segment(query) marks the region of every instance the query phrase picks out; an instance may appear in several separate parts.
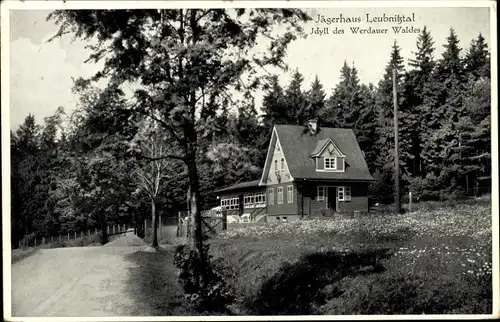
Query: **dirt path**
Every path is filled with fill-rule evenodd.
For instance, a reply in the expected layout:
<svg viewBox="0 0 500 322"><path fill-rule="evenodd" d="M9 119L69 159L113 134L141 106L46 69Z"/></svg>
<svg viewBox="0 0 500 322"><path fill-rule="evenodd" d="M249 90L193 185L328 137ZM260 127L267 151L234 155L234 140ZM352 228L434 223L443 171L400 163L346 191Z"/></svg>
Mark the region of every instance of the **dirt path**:
<svg viewBox="0 0 500 322"><path fill-rule="evenodd" d="M109 247L81 247L38 250L35 254L12 265L12 316L22 316L26 317L37 316L81 316L128 316L135 315L137 304L136 300L131 297L127 289L130 272L135 268L133 263L125 259L126 255L144 247L142 246L111 246Z"/></svg>

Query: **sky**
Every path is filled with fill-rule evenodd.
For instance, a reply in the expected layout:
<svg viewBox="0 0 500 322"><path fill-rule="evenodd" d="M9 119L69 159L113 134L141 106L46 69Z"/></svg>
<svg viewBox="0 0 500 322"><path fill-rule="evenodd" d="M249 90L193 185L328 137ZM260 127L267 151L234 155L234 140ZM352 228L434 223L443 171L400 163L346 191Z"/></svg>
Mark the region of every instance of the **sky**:
<svg viewBox="0 0 500 322"><path fill-rule="evenodd" d="M361 83L376 83L382 77L394 39L402 49L402 56L406 59L413 58L418 33L395 34L391 26L401 26L421 30L425 25L430 30L435 42L436 51L435 57L440 58L446 38L449 34L450 28L454 28L464 52L469 46L471 41L481 33L490 45L489 8L330 8L326 9L309 9L313 21L304 26L308 38L295 40L289 47L286 61L291 70L297 69L305 76L303 89L307 90L317 74L328 95L338 82L341 67L345 61L357 67ZM71 91L73 78L90 77L103 66L83 62L90 53L81 40L75 40L69 35L51 42L46 41L57 32L57 27L53 21L45 21L50 11L34 10L10 10L10 129L16 129L30 113L34 115L38 124L42 124L43 118L53 114L60 105L68 112L74 109L78 99ZM385 15L389 17L397 14L415 17L415 22L401 23L374 23L366 20ZM328 24L316 21L319 15L336 18L341 14L345 17L359 17L363 20L359 23L336 23ZM353 34L349 27L372 28L388 28L387 34ZM291 72L279 74L282 85L288 84ZM259 110L262 99L262 92L256 92L256 103ZM329 29L329 34L311 34L312 29L319 30ZM332 34L334 28L344 29L344 34Z"/></svg>

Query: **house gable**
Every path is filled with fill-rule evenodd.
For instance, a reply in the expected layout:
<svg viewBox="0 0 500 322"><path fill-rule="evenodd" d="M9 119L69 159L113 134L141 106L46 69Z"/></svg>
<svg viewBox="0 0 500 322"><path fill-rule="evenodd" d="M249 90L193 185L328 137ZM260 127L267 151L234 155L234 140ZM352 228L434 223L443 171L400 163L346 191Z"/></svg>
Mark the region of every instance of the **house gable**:
<svg viewBox="0 0 500 322"><path fill-rule="evenodd" d="M323 147L319 146L319 143L315 150L316 152L311 156L315 159L316 171L323 172L345 172L345 160L346 156L340 150L331 139L327 139L326 142L321 142L323 145Z"/></svg>
<svg viewBox="0 0 500 322"><path fill-rule="evenodd" d="M286 158L279 139L278 134L274 127L273 130L267 154L263 172L259 185L270 185L289 182L293 181L293 177L291 176Z"/></svg>
<svg viewBox="0 0 500 322"><path fill-rule="evenodd" d="M346 157L337 146L330 137L329 139L317 141L319 142L316 148L313 152L311 156L314 157L325 155L325 152L330 155L334 155L337 157Z"/></svg>

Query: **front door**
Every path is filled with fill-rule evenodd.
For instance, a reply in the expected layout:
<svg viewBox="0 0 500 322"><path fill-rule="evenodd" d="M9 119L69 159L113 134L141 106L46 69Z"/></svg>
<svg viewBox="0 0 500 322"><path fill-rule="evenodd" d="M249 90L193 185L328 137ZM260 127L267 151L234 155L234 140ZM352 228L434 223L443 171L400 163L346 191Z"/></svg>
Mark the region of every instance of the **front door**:
<svg viewBox="0 0 500 322"><path fill-rule="evenodd" d="M335 187L327 187L327 208L333 211L336 211L336 204L337 188Z"/></svg>

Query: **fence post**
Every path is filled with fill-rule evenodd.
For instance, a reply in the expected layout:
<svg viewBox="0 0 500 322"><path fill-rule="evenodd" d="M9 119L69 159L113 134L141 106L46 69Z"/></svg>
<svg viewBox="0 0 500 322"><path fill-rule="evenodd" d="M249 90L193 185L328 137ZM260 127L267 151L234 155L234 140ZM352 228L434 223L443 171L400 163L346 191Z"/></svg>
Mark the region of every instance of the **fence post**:
<svg viewBox="0 0 500 322"><path fill-rule="evenodd" d="M222 228L223 230L227 230L227 213L225 209L223 209L222 214Z"/></svg>
<svg viewBox="0 0 500 322"><path fill-rule="evenodd" d="M162 218L160 214L159 217L159 222L158 220L159 228L159 234L161 238L162 235L162 225L163 227Z"/></svg>
<svg viewBox="0 0 500 322"><path fill-rule="evenodd" d="M42 237L42 245L45 245L45 237Z"/></svg>
<svg viewBox="0 0 500 322"><path fill-rule="evenodd" d="M59 236L59 242L61 242L61 233Z"/></svg>
<svg viewBox="0 0 500 322"><path fill-rule="evenodd" d="M182 226L181 225L181 212L178 212L178 218L177 227L177 231L176 236L179 237L180 237L181 233Z"/></svg>
<svg viewBox="0 0 500 322"><path fill-rule="evenodd" d="M50 236L50 242L53 243L53 236Z"/></svg>
<svg viewBox="0 0 500 322"><path fill-rule="evenodd" d="M110 227L108 226L106 227L107 231L108 236L110 232Z"/></svg>
<svg viewBox="0 0 500 322"><path fill-rule="evenodd" d="M95 235L97 235L98 231L97 233L97 228L95 228Z"/></svg>
<svg viewBox="0 0 500 322"><path fill-rule="evenodd" d="M412 193L410 190L409 195L409 213L411 213L412 201Z"/></svg>
<svg viewBox="0 0 500 322"><path fill-rule="evenodd" d="M74 235L75 241L77 237L77 232L75 230Z"/></svg>
<svg viewBox="0 0 500 322"><path fill-rule="evenodd" d="M34 247L36 247L36 243L37 241L35 236L34 241Z"/></svg>
<svg viewBox="0 0 500 322"><path fill-rule="evenodd" d="M147 222L145 218L144 220L144 237L146 237L147 233Z"/></svg>
<svg viewBox="0 0 500 322"><path fill-rule="evenodd" d="M117 233L116 232L116 225L113 225L113 234Z"/></svg>
<svg viewBox="0 0 500 322"><path fill-rule="evenodd" d="M88 236L90 236L90 230L88 230L87 233Z"/></svg>
<svg viewBox="0 0 500 322"><path fill-rule="evenodd" d="M70 235L69 231L67 235L68 237L68 242L70 239Z"/></svg>

